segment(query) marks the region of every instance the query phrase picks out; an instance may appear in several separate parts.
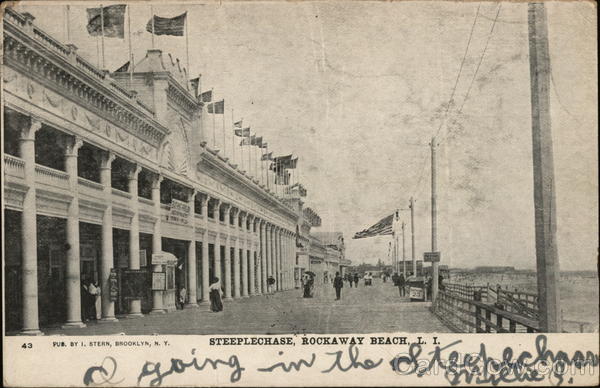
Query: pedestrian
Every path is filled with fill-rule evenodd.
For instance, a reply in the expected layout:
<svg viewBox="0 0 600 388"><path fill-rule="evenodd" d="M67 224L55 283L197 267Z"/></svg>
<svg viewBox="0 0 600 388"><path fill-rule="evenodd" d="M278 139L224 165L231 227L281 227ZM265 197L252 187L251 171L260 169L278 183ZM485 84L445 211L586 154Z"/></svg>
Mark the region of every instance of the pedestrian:
<svg viewBox="0 0 600 388"><path fill-rule="evenodd" d="M270 294L271 292L272 294L273 290L275 284L275 280L273 276L271 275L269 275L267 279L267 283Z"/></svg>
<svg viewBox="0 0 600 388"><path fill-rule="evenodd" d="M303 298L310 298L311 296L310 278L311 278L308 274L304 274L302 279L303 291Z"/></svg>
<svg viewBox="0 0 600 388"><path fill-rule="evenodd" d="M89 297L89 302L88 309L89 307L88 315L88 319L91 320L97 320L97 313L96 304L97 298L99 294L99 288L97 288L95 284L91 281L90 281L87 288L89 294L88 299Z"/></svg>
<svg viewBox="0 0 600 388"><path fill-rule="evenodd" d="M187 295L187 291L185 287L182 287L179 292L178 299L178 304L180 309L183 309Z"/></svg>
<svg viewBox="0 0 600 388"><path fill-rule="evenodd" d="M392 276L392 281L394 286L398 286L398 275L395 271L394 274Z"/></svg>
<svg viewBox="0 0 600 388"><path fill-rule="evenodd" d="M352 288L353 280L353 276L352 274L348 274L347 278L348 278L349 283L349 287Z"/></svg>
<svg viewBox="0 0 600 388"><path fill-rule="evenodd" d="M405 275L401 273L398 277L397 282L399 289L400 296L403 297L405 296L405 288L406 282L404 276Z"/></svg>
<svg viewBox="0 0 600 388"><path fill-rule="evenodd" d="M341 290L343 287L343 281L340 275L339 276L339 272L336 272L335 279L334 277L333 284L334 289L335 287L336 295L336 300L340 300L341 294Z"/></svg>
<svg viewBox="0 0 600 388"><path fill-rule="evenodd" d="M444 279L444 278L441 273L440 273L438 277L438 286L440 291L444 291L445 287L443 283Z"/></svg>
<svg viewBox="0 0 600 388"><path fill-rule="evenodd" d="M223 306L221 298L222 293L221 284L218 277L213 277L210 283L209 290L209 295L211 303L211 311L215 312L219 312L223 310Z"/></svg>
<svg viewBox="0 0 600 388"><path fill-rule="evenodd" d="M358 288L359 278L358 272L357 274L355 271L354 275L353 279L354 279L355 288Z"/></svg>

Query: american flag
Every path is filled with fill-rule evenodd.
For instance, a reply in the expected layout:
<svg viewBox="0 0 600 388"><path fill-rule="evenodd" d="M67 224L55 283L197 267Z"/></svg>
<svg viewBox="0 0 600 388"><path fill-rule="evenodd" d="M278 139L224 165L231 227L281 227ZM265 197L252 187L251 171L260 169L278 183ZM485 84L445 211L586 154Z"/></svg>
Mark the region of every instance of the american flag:
<svg viewBox="0 0 600 388"><path fill-rule="evenodd" d="M353 237L353 239L357 239L371 237L381 235L392 235L393 231L392 226L394 218L394 213L385 217L367 229L361 231L356 233Z"/></svg>

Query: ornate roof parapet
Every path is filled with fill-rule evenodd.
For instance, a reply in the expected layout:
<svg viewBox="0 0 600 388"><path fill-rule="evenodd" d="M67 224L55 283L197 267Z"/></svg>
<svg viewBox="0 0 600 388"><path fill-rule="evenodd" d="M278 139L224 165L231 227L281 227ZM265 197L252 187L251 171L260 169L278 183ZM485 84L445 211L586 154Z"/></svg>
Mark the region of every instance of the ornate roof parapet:
<svg viewBox="0 0 600 388"><path fill-rule="evenodd" d="M72 45L64 45L44 32L32 23L33 16L18 13L7 7L4 14L4 63L15 68L49 86L77 99L77 103L88 107L93 111L100 111L101 115L115 124L154 145L159 144L170 131L153 118L154 112L135 98L134 94L123 89L106 72L96 68L76 53L76 47Z"/></svg>

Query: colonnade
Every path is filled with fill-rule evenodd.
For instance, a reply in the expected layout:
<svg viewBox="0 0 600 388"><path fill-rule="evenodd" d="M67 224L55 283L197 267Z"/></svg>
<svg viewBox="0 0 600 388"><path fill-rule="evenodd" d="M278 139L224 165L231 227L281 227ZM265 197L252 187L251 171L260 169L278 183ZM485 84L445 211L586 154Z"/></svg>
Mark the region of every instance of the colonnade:
<svg viewBox="0 0 600 388"><path fill-rule="evenodd" d="M225 299L241 298L294 288L293 273L295 261L295 238L293 232L261 216L194 188L188 188L188 221L189 235L177 237L188 241L186 273L188 299L185 307L197 307L198 302L208 302L210 276L209 267L220 277L222 261L225 267L223 283ZM21 215L22 227L22 334L40 334L38 311L38 277L36 215L36 187L35 134L42 126L41 121L33 117L20 127L19 149L23 172L24 190ZM77 165L78 151L84 141L76 136L68 136L65 157L66 174L69 192L72 196L68 205L66 225L67 250L65 270L67 315L65 325L79 327L86 326L81 320L79 229L79 188L81 184L78 177ZM103 208L101 223L101 250L99 270L99 279L101 290L101 322L115 321L115 301L110 298L109 287L111 271L115 266L113 255L113 189L111 185L112 163L116 157L111 151L104 151L100 166L100 202ZM138 196L138 177L141 167L132 161L128 177L128 190L130 223L129 228L129 269L140 269L139 243L140 225L140 200ZM170 221L163 219L160 198L160 189L163 176L155 173L152 183L151 198L154 223L152 230L152 253L162 252L163 223ZM153 291L151 314L164 313L162 291ZM201 230L201 287L197 290L198 281L196 252L197 228ZM128 317L142 316L140 300L130 300ZM194 209L196 195L200 197L202 217L197 218ZM214 245L213 264L209 266L209 243ZM214 226L209 216L209 201L213 201ZM224 210L225 222L219 222L219 208ZM158 272L162 270L161 265L153 265L153 271ZM223 260L221 260L221 246L225 247ZM230 224L230 215L234 222Z"/></svg>

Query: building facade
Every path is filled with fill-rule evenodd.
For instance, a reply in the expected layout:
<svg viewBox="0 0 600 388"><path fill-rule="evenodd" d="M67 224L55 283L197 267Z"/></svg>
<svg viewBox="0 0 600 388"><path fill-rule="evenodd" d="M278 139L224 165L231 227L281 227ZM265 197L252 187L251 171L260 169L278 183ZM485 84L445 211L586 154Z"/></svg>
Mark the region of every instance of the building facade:
<svg viewBox="0 0 600 388"><path fill-rule="evenodd" d="M187 289L186 307L192 308L208 301L208 285L213 276L221 279L226 300L294 288L298 265L299 221L297 208L245 173L217 151L208 147L207 110L187 81L189 76L176 60L158 50L152 50L135 66L135 73L101 71L77 54L77 47L60 42L34 25L34 16L7 9L4 15L3 118L3 184L6 316L7 332L39 334L42 327L57 325L83 327L81 288L83 281L97 282L101 289L101 320L113 321L122 317L164 313L175 308L175 297L182 288ZM269 276L275 280L273 287L268 287Z"/></svg>

